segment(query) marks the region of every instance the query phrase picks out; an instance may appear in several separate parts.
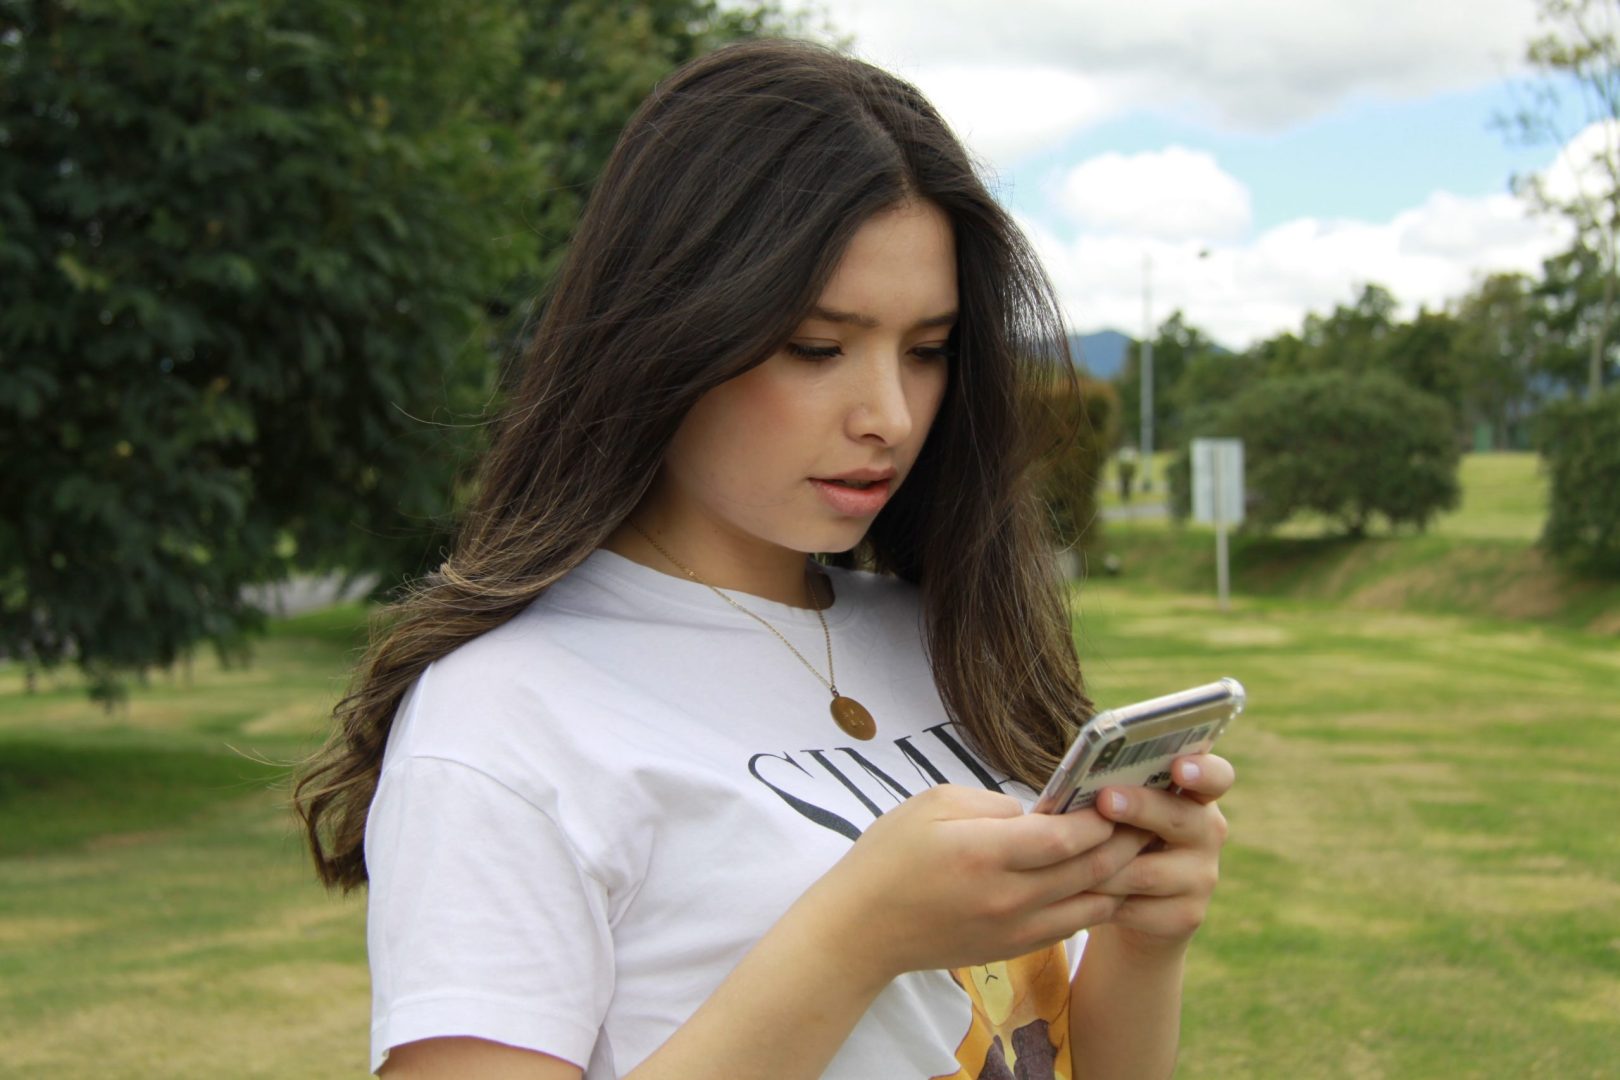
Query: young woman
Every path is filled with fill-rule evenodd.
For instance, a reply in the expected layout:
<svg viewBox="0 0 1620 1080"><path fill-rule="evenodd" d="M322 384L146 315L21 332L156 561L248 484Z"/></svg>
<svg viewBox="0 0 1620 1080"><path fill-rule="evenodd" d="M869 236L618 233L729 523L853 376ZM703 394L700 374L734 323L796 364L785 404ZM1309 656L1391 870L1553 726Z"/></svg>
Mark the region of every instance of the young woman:
<svg viewBox="0 0 1620 1080"><path fill-rule="evenodd" d="M780 41L728 46L670 75L628 124L599 182L547 303L453 556L401 605L337 713L338 733L300 784L299 803L324 881L347 888L370 882L368 938L374 986L373 1067L393 1077L1143 1077L1170 1073L1177 1045L1183 955L1213 891L1231 766L1208 754L1176 763L1182 794L1129 790L1092 811L1054 817L1023 812L1090 708L1027 472L1033 443L1024 421L1044 379L1071 377L1051 293L1026 246L934 109L906 82L820 47Z"/></svg>

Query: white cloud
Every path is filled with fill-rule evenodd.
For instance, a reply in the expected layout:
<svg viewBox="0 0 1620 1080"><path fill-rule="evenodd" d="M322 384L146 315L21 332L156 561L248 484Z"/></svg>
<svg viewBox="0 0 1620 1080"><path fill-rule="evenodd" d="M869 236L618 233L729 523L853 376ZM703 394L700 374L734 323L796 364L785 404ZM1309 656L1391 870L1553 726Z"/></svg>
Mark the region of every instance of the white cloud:
<svg viewBox="0 0 1620 1080"><path fill-rule="evenodd" d="M1611 120L1591 123L1567 142L1550 165L1540 173L1541 185L1547 196L1560 203L1572 204L1587 199L1597 199L1603 191L1611 189L1620 173L1620 123Z"/></svg>
<svg viewBox="0 0 1620 1080"><path fill-rule="evenodd" d="M1064 214L1089 230L1157 237L1206 240L1237 239L1247 231L1253 218L1248 188L1221 168L1210 153L1172 146L1161 151L1127 155L1111 152L1088 160L1068 170L1052 193Z"/></svg>
<svg viewBox="0 0 1620 1080"><path fill-rule="evenodd" d="M1542 259L1568 241L1563 222L1532 214L1519 200L1506 195L1466 198L1442 192L1385 222L1335 221L1301 218L1266 230L1248 240L1207 246L1200 240L1137 234L1082 232L1064 237L1034 221L1022 221L1051 275L1072 327L1082 331L1111 327L1139 336L1143 326L1144 259L1149 261L1154 324L1181 308L1189 321L1229 347L1240 348L1284 330L1298 330L1307 311L1327 312L1336 304L1349 302L1362 284L1373 282L1391 289L1408 317L1421 304L1435 309L1466 292L1479 277L1493 271L1538 271Z"/></svg>
<svg viewBox="0 0 1620 1080"><path fill-rule="evenodd" d="M854 37L856 52L917 82L978 150L1005 166L1038 134L1054 139L1093 119L1141 108L1167 109L1242 130L1276 130L1322 114L1353 98L1407 99L1491 82L1520 69L1524 44L1535 31L1534 6L1526 0L1366 0L1355 3L1300 3L1296 0L1161 0L1140 4L1079 0L822 0L833 27ZM1061 81L1067 88L1056 98L1050 90ZM1020 134L1005 136L998 130L1004 125Z"/></svg>
<svg viewBox="0 0 1620 1080"><path fill-rule="evenodd" d="M991 163L1007 163L1050 142L1053 138L1105 117L1112 109L1111 96L1101 82L1061 68L1049 66L1020 67L982 64L971 66L936 66L911 70L899 65L891 70L915 83L948 121L959 136Z"/></svg>

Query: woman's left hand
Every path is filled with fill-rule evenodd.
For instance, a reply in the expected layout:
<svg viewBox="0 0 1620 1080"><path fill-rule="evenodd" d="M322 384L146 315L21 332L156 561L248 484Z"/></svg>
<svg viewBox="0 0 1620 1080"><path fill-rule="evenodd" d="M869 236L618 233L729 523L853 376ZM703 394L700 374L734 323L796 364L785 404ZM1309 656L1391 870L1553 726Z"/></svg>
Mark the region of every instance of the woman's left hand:
<svg viewBox="0 0 1620 1080"><path fill-rule="evenodd" d="M1139 787L1109 788L1100 793L1095 808L1106 819L1151 833L1159 838L1114 876L1091 891L1127 898L1107 922L1123 931L1131 942L1145 948L1183 947L1203 923L1219 874L1219 855L1228 835L1227 821L1215 802L1233 786L1235 770L1226 759L1210 754L1181 756L1172 764L1172 777L1181 791L1163 791Z"/></svg>

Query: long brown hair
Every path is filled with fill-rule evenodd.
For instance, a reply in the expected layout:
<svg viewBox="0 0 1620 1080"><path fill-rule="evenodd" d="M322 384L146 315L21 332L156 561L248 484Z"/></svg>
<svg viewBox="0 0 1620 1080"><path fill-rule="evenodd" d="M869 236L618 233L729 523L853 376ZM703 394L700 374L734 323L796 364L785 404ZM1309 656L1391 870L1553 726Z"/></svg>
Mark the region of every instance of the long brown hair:
<svg viewBox="0 0 1620 1080"><path fill-rule="evenodd" d="M625 128L592 194L513 381L512 395L450 558L392 607L349 692L335 708L332 737L299 778L294 798L323 882L348 889L365 882L363 831L396 707L426 665L515 616L604 542L647 493L677 426L702 394L773 355L815 304L855 231L873 214L915 197L937 204L954 226L960 310L948 391L914 470L859 546L828 561L896 575L920 586L930 660L947 711L991 764L1037 787L1050 772L1076 721L1088 715L1062 593L1052 572L1046 522L1032 489L1030 410L1049 397L1038 383L1074 379L1052 291L1021 234L988 192L960 143L915 87L872 66L811 43L770 39L726 46L675 71L649 96Z"/></svg>

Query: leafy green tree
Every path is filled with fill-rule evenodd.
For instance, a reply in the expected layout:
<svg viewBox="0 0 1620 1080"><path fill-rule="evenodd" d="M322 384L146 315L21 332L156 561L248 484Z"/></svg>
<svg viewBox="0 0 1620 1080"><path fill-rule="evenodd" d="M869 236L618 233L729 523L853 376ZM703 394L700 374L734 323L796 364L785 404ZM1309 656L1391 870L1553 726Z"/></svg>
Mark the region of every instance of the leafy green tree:
<svg viewBox="0 0 1620 1080"><path fill-rule="evenodd" d="M1369 372L1383 368L1388 339L1395 329L1396 299L1386 288L1375 284L1366 284L1351 305L1340 304L1327 316L1307 314L1301 334L1302 352L1299 358L1302 368L1309 371Z"/></svg>
<svg viewBox="0 0 1620 1080"><path fill-rule="evenodd" d="M1269 376L1283 376L1303 374L1307 372L1306 361L1306 346L1299 336L1291 332L1285 331L1271 338L1263 340L1250 347L1247 353L1254 358L1259 370Z"/></svg>
<svg viewBox="0 0 1620 1080"><path fill-rule="evenodd" d="M1453 342L1459 375L1462 412L1465 424L1488 427L1494 448L1520 447L1528 444L1527 420L1534 410L1535 394L1532 381L1547 348L1543 306L1536 294L1536 283L1523 274L1492 274L1455 305L1456 333Z"/></svg>
<svg viewBox="0 0 1620 1080"><path fill-rule="evenodd" d="M516 283L503 299L508 305L522 305L550 280L563 255L575 223L619 133L635 108L667 72L727 41L806 30L809 16L785 14L773 0L751 7L717 5L713 0L547 0L523 6L528 15L518 25L516 45L521 62L511 70L508 85L489 99L488 114L535 154L541 173L522 226L534 239L537 255L532 278Z"/></svg>
<svg viewBox="0 0 1620 1080"><path fill-rule="evenodd" d="M1571 254L1589 288L1581 289L1579 322L1585 359L1585 392L1595 397L1612 376L1616 322L1620 322L1620 143L1620 0L1536 0L1541 33L1527 45L1526 59L1538 76L1527 99L1514 114L1499 119L1499 124L1509 135L1528 143L1570 147L1574 154L1567 177L1571 184L1557 191L1536 174L1518 178L1514 186L1548 210L1565 216L1576 229L1576 242ZM1578 114L1585 134L1565 128L1564 118L1573 111Z"/></svg>
<svg viewBox="0 0 1620 1080"><path fill-rule="evenodd" d="M1447 312L1421 309L1410 322L1397 322L1388 332L1379 361L1379 367L1415 389L1446 403L1453 413L1453 428L1460 440L1466 436L1462 402L1464 380L1457 348L1461 327L1456 318Z"/></svg>
<svg viewBox="0 0 1620 1080"><path fill-rule="evenodd" d="M1274 376L1267 370L1264 353L1259 349L1251 349L1241 353L1229 353L1213 350L1197 353L1190 358L1180 377L1170 391L1172 406L1184 432L1196 430L1202 418L1215 411L1262 379Z"/></svg>
<svg viewBox="0 0 1620 1080"><path fill-rule="evenodd" d="M1551 480L1549 514L1542 540L1549 552L1583 568L1620 575L1620 388L1612 388L1594 398L1556 402L1541 413L1537 425L1537 444L1544 456Z"/></svg>
<svg viewBox="0 0 1620 1080"><path fill-rule="evenodd" d="M1221 351L1199 328L1188 324L1179 309L1159 326L1153 345L1153 412L1154 442L1161 447L1175 445L1181 438L1180 402L1174 391L1187 367L1195 358ZM1140 343L1132 342L1127 348L1124 364L1115 379L1121 410L1121 437L1133 446L1140 441L1142 372Z"/></svg>
<svg viewBox="0 0 1620 1080"><path fill-rule="evenodd" d="M1349 536L1363 536L1375 515L1394 525L1424 527L1435 513L1456 506L1460 491L1456 475L1460 455L1448 405L1384 373L1359 374L1332 371L1258 381L1216 413L1199 434L1244 439L1248 523L1260 529L1274 527L1301 513L1315 513L1336 522ZM1183 452L1171 474L1172 506L1181 517L1190 511L1188 451Z"/></svg>
<svg viewBox="0 0 1620 1080"><path fill-rule="evenodd" d="M658 68L752 17L719 14L711 4L524 4L511 0L449 5L413 0L182 0L152 5L113 0L0 0L0 505L0 652L45 666L73 657L110 693L119 672L169 664L199 641L238 645L259 617L242 599L242 587L302 567L382 572L385 584L433 564L456 471L480 437L468 419L498 396L495 359L506 334L486 318L491 302L538 283L545 263L530 234L531 213L571 177L585 177ZM531 69L553 29L564 35L567 63L602 78L578 88ZM571 204L546 210L546 245L561 245ZM658 33L677 24L682 44L654 48Z"/></svg>
<svg viewBox="0 0 1620 1080"><path fill-rule="evenodd" d="M1609 287L1603 254L1585 239L1577 238L1570 248L1544 261L1542 278L1534 290L1537 314L1545 333L1544 345L1536 354L1536 370L1552 388L1578 394L1591 391L1593 349L1607 354L1614 351L1620 324L1620 305L1610 305L1604 298ZM1599 371L1600 380L1613 380Z"/></svg>

